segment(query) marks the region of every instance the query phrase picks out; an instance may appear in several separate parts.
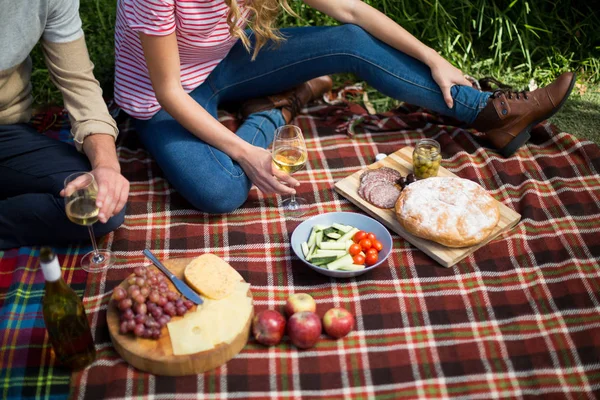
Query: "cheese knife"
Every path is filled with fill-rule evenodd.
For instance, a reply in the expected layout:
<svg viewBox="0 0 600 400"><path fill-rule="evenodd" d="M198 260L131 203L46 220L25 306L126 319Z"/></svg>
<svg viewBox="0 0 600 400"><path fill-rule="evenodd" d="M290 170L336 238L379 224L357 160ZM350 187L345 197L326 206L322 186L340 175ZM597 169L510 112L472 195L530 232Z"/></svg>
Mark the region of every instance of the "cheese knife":
<svg viewBox="0 0 600 400"><path fill-rule="evenodd" d="M202 298L192 289L188 285L178 278L170 271L147 249L142 252L146 257L152 261L155 266L159 269L167 276L182 295L194 303L198 305L203 303Z"/></svg>

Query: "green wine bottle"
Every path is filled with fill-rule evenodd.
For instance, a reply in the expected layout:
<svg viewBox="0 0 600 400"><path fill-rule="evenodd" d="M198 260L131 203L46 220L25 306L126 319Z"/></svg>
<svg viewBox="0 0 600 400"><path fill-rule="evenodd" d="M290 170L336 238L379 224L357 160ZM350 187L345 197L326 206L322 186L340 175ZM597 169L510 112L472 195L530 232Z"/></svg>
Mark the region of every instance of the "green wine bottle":
<svg viewBox="0 0 600 400"><path fill-rule="evenodd" d="M62 278L62 272L55 253L48 247L42 247L40 254L41 266L46 282L45 293L42 302L44 320L55 355L59 363L71 369L80 369L93 362L96 356L95 348L89 324L82 301L78 296L65 282Z"/></svg>

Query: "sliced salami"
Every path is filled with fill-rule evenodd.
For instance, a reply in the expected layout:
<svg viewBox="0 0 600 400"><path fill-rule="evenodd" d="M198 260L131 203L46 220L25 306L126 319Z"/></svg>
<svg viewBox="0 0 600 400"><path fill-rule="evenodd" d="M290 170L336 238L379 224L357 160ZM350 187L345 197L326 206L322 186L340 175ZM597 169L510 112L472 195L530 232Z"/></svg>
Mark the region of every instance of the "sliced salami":
<svg viewBox="0 0 600 400"><path fill-rule="evenodd" d="M393 169L385 167L383 167L379 169L379 170L382 175L383 179L391 183L395 183L400 179L401 175L399 172Z"/></svg>
<svg viewBox="0 0 600 400"><path fill-rule="evenodd" d="M367 178L364 182L362 182L359 188L358 192L360 196L361 197L366 200L369 201L367 197L367 190L371 190L369 189L375 184L382 183L382 181L378 179L371 178Z"/></svg>
<svg viewBox="0 0 600 400"><path fill-rule="evenodd" d="M386 180L384 173L382 173L378 170L371 170L373 171L368 171L361 176L361 181L359 189L359 195L367 200L364 194L365 188L376 182L381 182ZM372 172L371 173L365 176L367 172Z"/></svg>
<svg viewBox="0 0 600 400"><path fill-rule="evenodd" d="M362 183L361 183L358 190L358 193L360 197L366 200L364 196L364 190L366 185L365 185Z"/></svg>
<svg viewBox="0 0 600 400"><path fill-rule="evenodd" d="M364 188L376 182L383 182L387 181L382 177L384 176L377 174L371 174L366 178L362 181L360 186L362 187L364 192Z"/></svg>
<svg viewBox="0 0 600 400"><path fill-rule="evenodd" d="M368 179L375 179L388 181L394 183L401 177L401 174L397 171L393 169L386 167L380 167L382 168L367 171L362 174L360 178L361 183Z"/></svg>
<svg viewBox="0 0 600 400"><path fill-rule="evenodd" d="M370 203L380 208L390 208L394 207L396 201L400 194L401 190L396 185L401 176L399 172L391 168L384 167L377 169L365 171L360 177L360 183L358 191L359 196Z"/></svg>
<svg viewBox="0 0 600 400"><path fill-rule="evenodd" d="M370 190L369 194L370 202L374 205L378 207L386 209L393 208L396 202L400 195L400 191L394 184L387 183L383 185L376 185Z"/></svg>
<svg viewBox="0 0 600 400"><path fill-rule="evenodd" d="M368 202L373 203L371 198L371 194L376 187L390 185L390 183L388 182L377 181L369 184L365 189L363 193L365 197L364 197Z"/></svg>
<svg viewBox="0 0 600 400"><path fill-rule="evenodd" d="M375 169L373 170L368 170L362 173L360 177L361 184L368 176L369 176L373 174L374 173L376 173L380 170Z"/></svg>

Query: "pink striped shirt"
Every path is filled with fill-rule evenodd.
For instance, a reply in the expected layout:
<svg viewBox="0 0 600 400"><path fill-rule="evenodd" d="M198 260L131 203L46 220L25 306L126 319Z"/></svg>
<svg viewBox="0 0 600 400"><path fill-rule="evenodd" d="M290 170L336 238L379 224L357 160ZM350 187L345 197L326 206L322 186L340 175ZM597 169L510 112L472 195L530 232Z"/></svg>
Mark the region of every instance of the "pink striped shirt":
<svg viewBox="0 0 600 400"><path fill-rule="evenodd" d="M223 0L118 0L115 40L115 57L116 61L115 80L115 99L119 106L130 115L138 119L150 119L161 107L154 94L138 33L142 32L148 35L165 36L176 32L180 61L180 73L182 86L187 94L199 86L226 55L238 39L230 35L227 23L227 14L229 9ZM238 3L243 16L248 18L249 11L240 0ZM244 22L240 20L239 25L243 27Z"/></svg>

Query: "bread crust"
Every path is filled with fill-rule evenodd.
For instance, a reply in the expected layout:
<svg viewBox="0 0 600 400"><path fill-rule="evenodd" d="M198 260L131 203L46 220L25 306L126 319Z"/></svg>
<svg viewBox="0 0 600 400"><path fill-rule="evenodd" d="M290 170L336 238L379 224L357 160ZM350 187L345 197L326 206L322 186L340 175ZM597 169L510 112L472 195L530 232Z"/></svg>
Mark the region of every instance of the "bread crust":
<svg viewBox="0 0 600 400"><path fill-rule="evenodd" d="M395 215L402 226L410 233L418 237L436 242L448 247L456 248L472 246L481 243L492 233L500 218L500 213L498 202L484 189L479 185L467 179L448 177L436 177L418 181L406 187L402 192L395 205Z"/></svg>

